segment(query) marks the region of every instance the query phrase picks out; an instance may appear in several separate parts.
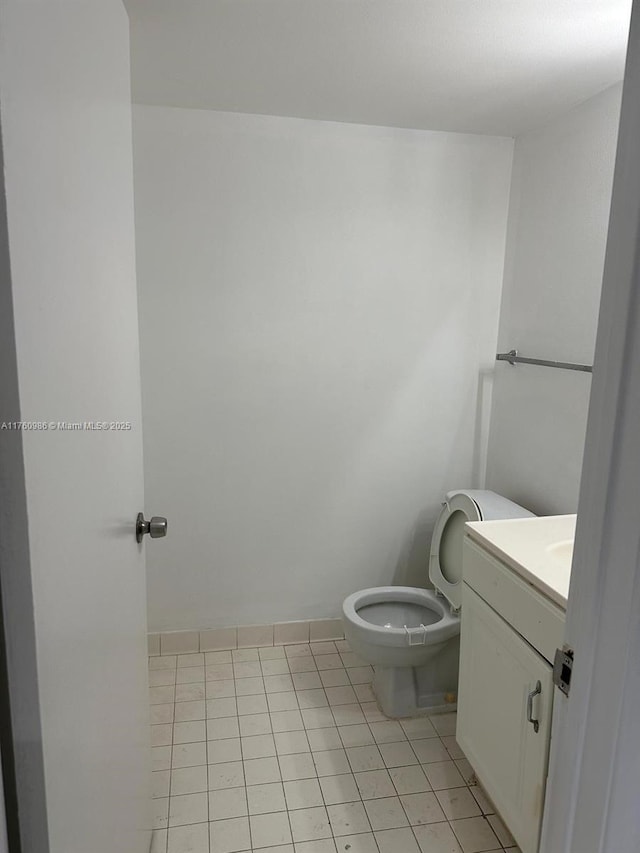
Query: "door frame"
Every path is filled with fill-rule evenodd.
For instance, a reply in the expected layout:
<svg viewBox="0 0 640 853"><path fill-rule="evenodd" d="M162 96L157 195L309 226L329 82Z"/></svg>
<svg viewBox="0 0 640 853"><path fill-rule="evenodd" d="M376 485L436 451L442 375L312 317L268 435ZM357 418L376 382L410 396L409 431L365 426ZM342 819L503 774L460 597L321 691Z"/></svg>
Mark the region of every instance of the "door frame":
<svg viewBox="0 0 640 853"><path fill-rule="evenodd" d="M565 641L576 653L569 698L556 690L550 763L540 853L606 853L639 849L640 827L637 820L637 792L640 788L640 766L637 760L639 725L637 711L640 700L640 181L640 0L634 0L626 65L603 284L566 625Z"/></svg>
<svg viewBox="0 0 640 853"><path fill-rule="evenodd" d="M36 643L29 548L26 488L21 432L5 431L0 442L0 745L3 797L9 853L48 853L49 847L36 651ZM5 186L1 116L0 118L0 399L2 403L0 421L20 421L20 408Z"/></svg>

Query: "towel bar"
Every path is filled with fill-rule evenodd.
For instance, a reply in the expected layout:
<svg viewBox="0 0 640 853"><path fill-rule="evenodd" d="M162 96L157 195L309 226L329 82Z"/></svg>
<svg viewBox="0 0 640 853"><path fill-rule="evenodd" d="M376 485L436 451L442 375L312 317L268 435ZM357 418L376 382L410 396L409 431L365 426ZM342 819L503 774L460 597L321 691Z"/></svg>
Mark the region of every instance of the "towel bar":
<svg viewBox="0 0 640 853"><path fill-rule="evenodd" d="M506 361L514 366L518 363L537 365L548 367L564 369L588 373L592 373L593 368L589 365L558 361L524 357L519 355L517 350L513 349L505 353L498 353L495 360L502 361Z"/></svg>

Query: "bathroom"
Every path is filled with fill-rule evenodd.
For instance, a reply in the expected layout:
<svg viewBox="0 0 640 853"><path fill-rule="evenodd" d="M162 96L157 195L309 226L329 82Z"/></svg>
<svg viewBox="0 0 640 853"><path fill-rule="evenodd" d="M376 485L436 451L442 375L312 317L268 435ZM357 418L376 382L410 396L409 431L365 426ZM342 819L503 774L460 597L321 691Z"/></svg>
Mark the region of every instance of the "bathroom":
<svg viewBox="0 0 640 853"><path fill-rule="evenodd" d="M519 847L484 795L455 739L454 713L387 722L371 692L372 668L345 641L342 602L355 592L384 585L429 588L430 546L443 501L451 490L491 490L540 517L577 512L592 379L590 373L495 361L514 347L523 356L593 365L616 159L630 3L492 4L472 13L470 4L223 3L121 2L28 4L4 0L0 65L8 253L11 285L3 295L4 422L57 424L106 421L121 428L7 430L0 459L10 514L0 522L0 558L11 736L1 740L6 796L9 843L43 853L165 853L337 853L474 853ZM211 738L204 700L240 701L254 713L237 714L239 737ZM147 640L156 768L151 822L132 839L148 786ZM217 765L279 764L276 775L209 787ZM138 513L168 518L167 535L135 544L132 526ZM355 768L346 749L380 749L382 766ZM205 743L205 763L173 765L171 752L194 753ZM332 724L312 728L302 712L331 708ZM295 757L328 753L309 769L282 771ZM237 756L242 734L266 753ZM414 819L405 796L433 810ZM560 853L549 835L539 853ZM318 770L323 759L338 762L330 774Z"/></svg>

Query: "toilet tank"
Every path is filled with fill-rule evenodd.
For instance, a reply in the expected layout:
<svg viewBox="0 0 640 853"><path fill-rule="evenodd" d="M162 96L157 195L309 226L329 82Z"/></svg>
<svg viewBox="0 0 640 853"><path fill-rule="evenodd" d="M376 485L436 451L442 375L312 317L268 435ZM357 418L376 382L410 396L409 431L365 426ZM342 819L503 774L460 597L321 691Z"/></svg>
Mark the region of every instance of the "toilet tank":
<svg viewBox="0 0 640 853"><path fill-rule="evenodd" d="M481 516L480 520L494 520L514 518L535 517L535 514L514 502L490 490L457 490L447 493L447 502L454 494L464 494L471 498L477 505Z"/></svg>

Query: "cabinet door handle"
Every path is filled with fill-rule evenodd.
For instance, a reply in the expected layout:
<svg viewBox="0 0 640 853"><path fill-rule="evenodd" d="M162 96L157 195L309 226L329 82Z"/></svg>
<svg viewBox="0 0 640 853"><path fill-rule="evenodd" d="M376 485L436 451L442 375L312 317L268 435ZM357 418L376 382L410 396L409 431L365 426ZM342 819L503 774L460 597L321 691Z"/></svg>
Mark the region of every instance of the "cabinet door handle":
<svg viewBox="0 0 640 853"><path fill-rule="evenodd" d="M539 720L533 718L533 701L535 696L542 693L541 681L537 681L535 689L528 694L527 703L527 719L533 726L535 734L539 731Z"/></svg>

